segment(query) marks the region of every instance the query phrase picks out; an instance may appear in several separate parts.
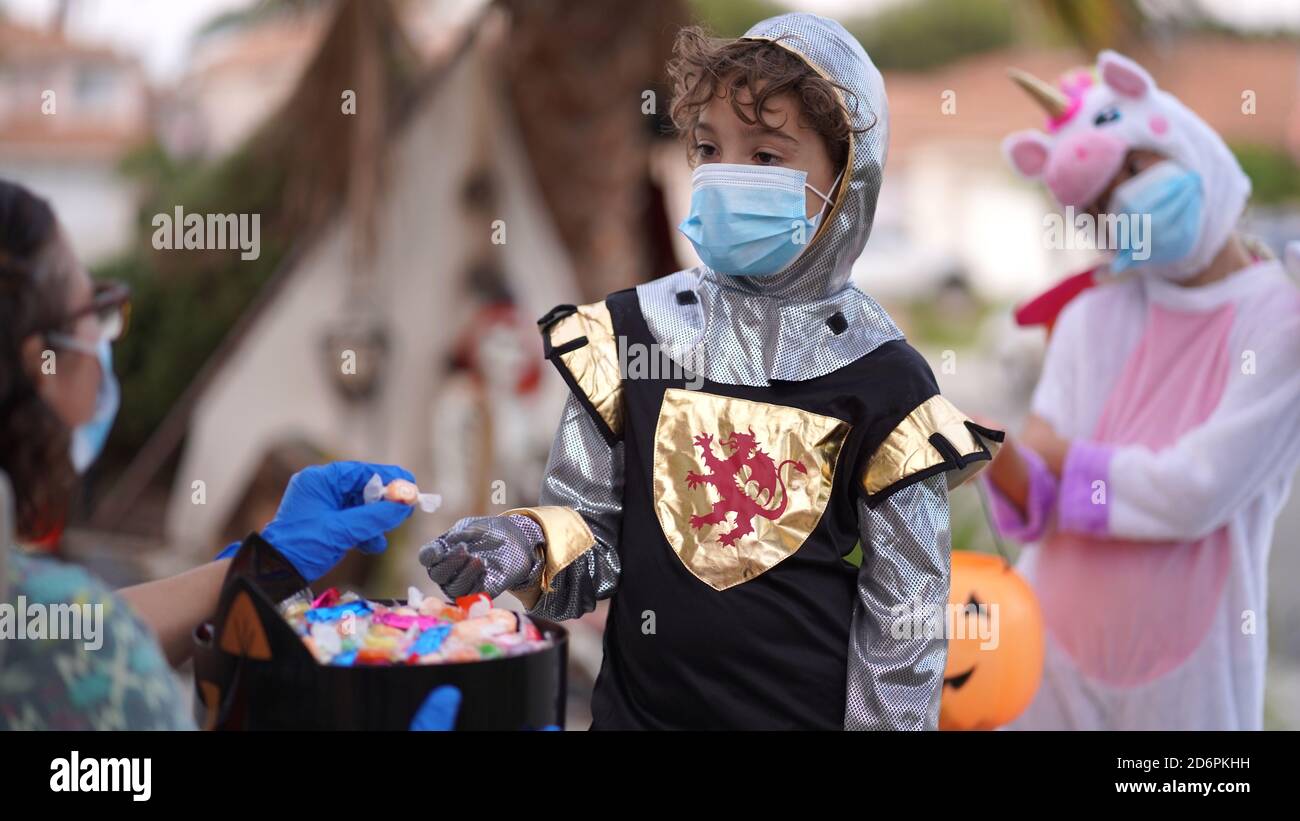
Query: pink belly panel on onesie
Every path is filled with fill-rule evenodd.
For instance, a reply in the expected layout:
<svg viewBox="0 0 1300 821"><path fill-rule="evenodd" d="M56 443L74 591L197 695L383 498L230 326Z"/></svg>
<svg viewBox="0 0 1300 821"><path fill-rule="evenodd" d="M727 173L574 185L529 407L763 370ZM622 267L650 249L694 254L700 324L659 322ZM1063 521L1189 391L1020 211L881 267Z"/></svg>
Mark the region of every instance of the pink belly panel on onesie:
<svg viewBox="0 0 1300 821"><path fill-rule="evenodd" d="M1226 526L1193 543L1135 541L1094 537L1071 533L1051 533L1038 551L1036 574L1048 628L1084 674L1112 685L1131 686L1147 682L1177 667L1200 645L1216 615L1229 573L1229 539ZM1113 445L1142 445L1158 453L1211 416L1221 400L1235 359L1227 348L1235 310L1230 302L1209 312L1191 313L1150 305L1146 327L1106 403L1092 438Z"/></svg>

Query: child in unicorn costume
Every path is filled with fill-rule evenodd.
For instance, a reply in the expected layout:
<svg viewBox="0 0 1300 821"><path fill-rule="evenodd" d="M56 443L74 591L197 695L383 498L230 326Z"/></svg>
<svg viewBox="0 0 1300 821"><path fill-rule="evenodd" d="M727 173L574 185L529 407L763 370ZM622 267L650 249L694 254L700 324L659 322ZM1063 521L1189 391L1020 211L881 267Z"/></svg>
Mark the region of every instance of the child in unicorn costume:
<svg viewBox="0 0 1300 821"><path fill-rule="evenodd" d="M1199 117L1157 86L1143 67L1114 52L1102 52L1093 71L1077 73L1055 88L1022 74L1016 78L1050 113L1048 130L1013 133L1004 143L1005 154L1023 176L1043 180L1059 204L1104 220L1122 215L1134 229L1106 266L1067 286L1072 296L1056 318L1024 435L1004 448L987 473L999 530L1028 544L1019 566L1040 596L1049 635L1043 682L1033 704L1012 727L1024 729L1259 729L1262 722L1267 643L1266 622L1267 559L1275 521L1300 461L1300 292L1279 262L1253 247L1234 230L1250 193L1249 181L1220 137Z"/></svg>

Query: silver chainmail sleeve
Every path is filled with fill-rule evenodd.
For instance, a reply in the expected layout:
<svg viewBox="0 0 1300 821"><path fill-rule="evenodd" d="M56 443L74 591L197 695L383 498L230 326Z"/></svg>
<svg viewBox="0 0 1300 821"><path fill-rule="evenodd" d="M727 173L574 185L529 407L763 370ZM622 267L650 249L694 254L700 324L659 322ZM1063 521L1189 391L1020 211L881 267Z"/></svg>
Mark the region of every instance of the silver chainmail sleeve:
<svg viewBox="0 0 1300 821"><path fill-rule="evenodd" d="M596 544L558 573L552 581L553 592L543 594L529 612L555 621L576 618L594 609L598 601L614 594L620 572L620 562L616 547L622 513L623 477L623 442L610 446L578 399L572 393L568 398L546 467L539 504L571 507L583 517L596 539Z"/></svg>
<svg viewBox="0 0 1300 821"><path fill-rule="evenodd" d="M936 730L946 657L946 639L938 628L948 598L951 539L946 478L941 473L895 492L873 510L859 499L859 524L863 554L848 650L845 730Z"/></svg>

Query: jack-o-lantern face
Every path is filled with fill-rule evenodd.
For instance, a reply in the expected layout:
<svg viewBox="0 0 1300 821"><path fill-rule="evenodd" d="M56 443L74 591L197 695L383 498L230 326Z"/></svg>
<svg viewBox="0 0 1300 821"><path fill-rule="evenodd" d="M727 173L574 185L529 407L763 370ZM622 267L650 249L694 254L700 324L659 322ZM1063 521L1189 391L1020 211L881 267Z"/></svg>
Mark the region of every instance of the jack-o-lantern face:
<svg viewBox="0 0 1300 821"><path fill-rule="evenodd" d="M1013 721L1030 703L1040 683L1044 654L1044 629L1038 601L1028 583L999 557L963 551L952 554L949 615L944 624L949 640L940 713L940 728L947 730L993 729Z"/></svg>

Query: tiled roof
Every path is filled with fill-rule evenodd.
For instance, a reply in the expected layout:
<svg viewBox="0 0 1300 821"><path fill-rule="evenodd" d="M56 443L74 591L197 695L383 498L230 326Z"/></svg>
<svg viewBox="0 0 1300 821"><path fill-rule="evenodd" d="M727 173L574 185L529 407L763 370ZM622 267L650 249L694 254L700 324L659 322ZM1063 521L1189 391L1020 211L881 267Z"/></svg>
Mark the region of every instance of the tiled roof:
<svg viewBox="0 0 1300 821"><path fill-rule="evenodd" d="M1178 97L1228 140L1296 147L1300 129L1300 52L1293 43L1233 39L1226 37L1203 37L1180 40L1130 55L1148 68L1160 86ZM891 118L890 162L906 157L909 149L932 141L996 142L1012 130L1043 126L1044 114L1007 78L1006 69L1013 65L1051 82L1067 70L1089 63L1085 55L1059 51L1007 50L976 56L927 73L890 72L885 75ZM1242 95L1245 90L1255 91L1256 114L1242 114ZM945 114L941 107L946 89L955 92L956 114Z"/></svg>
<svg viewBox="0 0 1300 821"><path fill-rule="evenodd" d="M133 58L123 55L106 45L73 40L63 32L21 25L12 21L0 20L0 58L5 61L43 57L65 57L70 56L93 57L123 64L132 64L136 62Z"/></svg>

